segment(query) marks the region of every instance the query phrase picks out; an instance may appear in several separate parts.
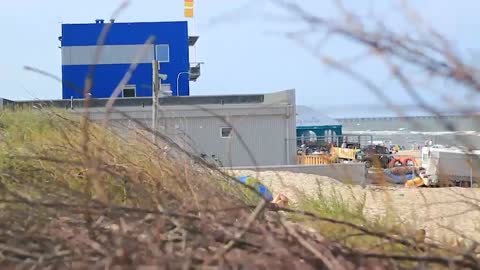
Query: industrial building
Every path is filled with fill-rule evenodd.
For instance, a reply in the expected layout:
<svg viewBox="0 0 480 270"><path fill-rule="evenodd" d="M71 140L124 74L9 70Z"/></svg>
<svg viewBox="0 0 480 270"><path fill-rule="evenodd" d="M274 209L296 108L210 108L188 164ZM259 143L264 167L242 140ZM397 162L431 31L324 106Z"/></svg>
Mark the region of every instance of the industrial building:
<svg viewBox="0 0 480 270"><path fill-rule="evenodd" d="M62 56L62 79L63 83L62 94L63 99L76 99L83 98L83 90L88 71L93 69L93 83L91 94L93 98L109 98L132 64L138 64L127 83L123 87L119 97L127 98L152 96L152 61L158 61L160 68L159 72L166 75L166 79L162 81L161 88L162 92L170 92L175 96L188 96L190 92L189 81L195 81L200 75L200 65L189 61L189 46L194 46L199 36L189 36L187 21L165 22L146 22L124 23L110 22L106 23L102 20L96 20L95 23L77 24L62 24L62 33L60 37ZM104 32L105 39L101 38Z"/></svg>
<svg viewBox="0 0 480 270"><path fill-rule="evenodd" d="M296 125L297 144L303 144L309 141L314 142L314 144L322 144L326 143L341 144L342 130L342 125L337 120L330 118L324 114L306 106L297 106Z"/></svg>
<svg viewBox="0 0 480 270"><path fill-rule="evenodd" d="M187 150L198 155L218 160L221 166L256 166L289 165L296 164L296 147L295 143L296 127L295 90L288 90L279 92L264 94L247 95L159 97L159 110L158 131L168 136ZM124 134L135 133L128 132L142 127L135 123L140 122L145 126L152 127L152 98L123 98L117 100L115 104L115 110L110 117L110 123ZM84 104L84 99L37 101L11 101L3 99L1 103L1 107L31 107L52 106L65 109L70 112L77 113L83 112ZM89 111L93 120L101 121L105 119L107 99L91 99Z"/></svg>
<svg viewBox="0 0 480 270"><path fill-rule="evenodd" d="M268 94L215 96L190 96L189 81L195 81L200 75L200 67L198 63L190 63L189 48L197 42L199 36L188 36L188 22L146 22L128 23L106 22L97 19L95 23L79 24L63 24L61 37L62 63L62 100L40 101L22 101L16 102L3 100L2 105L17 107L45 104L56 107L60 107L74 113L82 113L84 106L83 88L88 73L93 70L93 83L89 111L93 120L103 121L106 115L106 103L119 83L132 65L138 64L115 103L115 111L111 114L109 124L128 137L143 126L152 127L153 98L152 84L157 85L156 76L162 74L161 91L166 92L171 91L171 95L161 96L159 99L157 130L188 150L200 156L218 161L220 166L259 166L296 164L295 90L290 90ZM156 63L160 65L160 70L155 70Z"/></svg>
<svg viewBox="0 0 480 270"><path fill-rule="evenodd" d="M83 91L87 74L92 76L91 98L89 102L89 112L92 120L101 121L106 118L106 105L113 92L131 68L135 68L115 102L115 108L109 118L109 123L127 138L143 127L155 126L156 130L172 139L187 150L200 156L217 161L218 165L227 167L291 165L296 164L297 137L295 91L289 90L266 94L244 95L190 96L189 81L195 81L200 75L200 66L196 63L190 63L189 48L197 42L199 36L189 36L187 21L169 22L148 22L122 23L111 21L96 20L95 23L77 24L63 24L60 38L62 57L62 100L11 101L2 99L1 106L14 108L51 106L66 109L69 113L83 113L85 101ZM161 77L161 91L171 93L158 98L157 123L153 125L154 97L152 84L157 85L158 77ZM161 69L156 71L157 62Z"/></svg>

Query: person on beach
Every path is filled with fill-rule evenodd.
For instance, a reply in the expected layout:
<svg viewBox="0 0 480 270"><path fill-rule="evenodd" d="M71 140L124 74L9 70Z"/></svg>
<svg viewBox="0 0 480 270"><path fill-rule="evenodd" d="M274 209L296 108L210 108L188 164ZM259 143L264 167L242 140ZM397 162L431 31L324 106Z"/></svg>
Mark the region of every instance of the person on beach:
<svg viewBox="0 0 480 270"><path fill-rule="evenodd" d="M400 151L400 146L397 144L395 144L394 148L394 152L397 153Z"/></svg>

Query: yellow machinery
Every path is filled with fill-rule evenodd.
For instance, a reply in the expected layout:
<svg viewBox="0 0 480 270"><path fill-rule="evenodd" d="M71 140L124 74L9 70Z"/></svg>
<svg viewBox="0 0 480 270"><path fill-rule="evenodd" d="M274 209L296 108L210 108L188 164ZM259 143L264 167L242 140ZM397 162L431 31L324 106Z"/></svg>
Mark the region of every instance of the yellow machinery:
<svg viewBox="0 0 480 270"><path fill-rule="evenodd" d="M297 155L297 164L306 165L312 165L329 164L336 163L337 160L355 160L356 153L360 150L356 149L350 149L346 148L332 147L330 154L314 155Z"/></svg>
<svg viewBox="0 0 480 270"><path fill-rule="evenodd" d="M316 165L327 164L331 164L335 162L335 158L330 157L332 156L324 155L301 155L297 156L297 164L306 165Z"/></svg>
<svg viewBox="0 0 480 270"><path fill-rule="evenodd" d="M336 147L332 147L331 150L331 155L336 157L337 159L344 160L355 160L356 156L356 153L360 150L358 149L342 148Z"/></svg>
<svg viewBox="0 0 480 270"><path fill-rule="evenodd" d="M405 182L405 187L420 187L424 185L424 181L420 176L419 178L418 176L413 179L409 180Z"/></svg>

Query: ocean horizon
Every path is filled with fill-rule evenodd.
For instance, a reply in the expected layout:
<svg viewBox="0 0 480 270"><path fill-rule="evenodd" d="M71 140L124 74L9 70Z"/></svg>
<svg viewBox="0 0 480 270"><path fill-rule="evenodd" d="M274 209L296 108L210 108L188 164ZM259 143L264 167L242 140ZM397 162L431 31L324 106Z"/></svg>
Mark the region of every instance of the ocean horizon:
<svg viewBox="0 0 480 270"><path fill-rule="evenodd" d="M426 140L431 140L436 144L463 146L476 149L480 149L480 115L469 115L467 116L448 116L438 117L426 116L408 117L404 118L400 117L381 117L359 118L350 118L336 119L343 125L343 134L358 135L371 135L374 141L382 141L386 143L399 144L404 146L408 149L412 149L416 145L423 145Z"/></svg>

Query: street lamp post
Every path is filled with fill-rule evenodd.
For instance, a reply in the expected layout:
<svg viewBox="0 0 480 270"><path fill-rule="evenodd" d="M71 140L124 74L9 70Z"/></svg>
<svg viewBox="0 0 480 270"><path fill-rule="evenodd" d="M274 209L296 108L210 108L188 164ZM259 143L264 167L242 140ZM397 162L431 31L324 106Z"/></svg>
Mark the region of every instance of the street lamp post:
<svg viewBox="0 0 480 270"><path fill-rule="evenodd" d="M161 74L159 73L160 69L160 65L158 61L153 59L152 64L152 100L152 127L153 141L156 145L156 136L158 117L158 103L159 93L161 92L161 88L162 80L166 80L167 78L167 74Z"/></svg>
<svg viewBox="0 0 480 270"><path fill-rule="evenodd" d="M176 95L179 96L179 81L180 75L185 74L190 74L190 72L186 71L182 72L179 72L177 76L176 92Z"/></svg>

